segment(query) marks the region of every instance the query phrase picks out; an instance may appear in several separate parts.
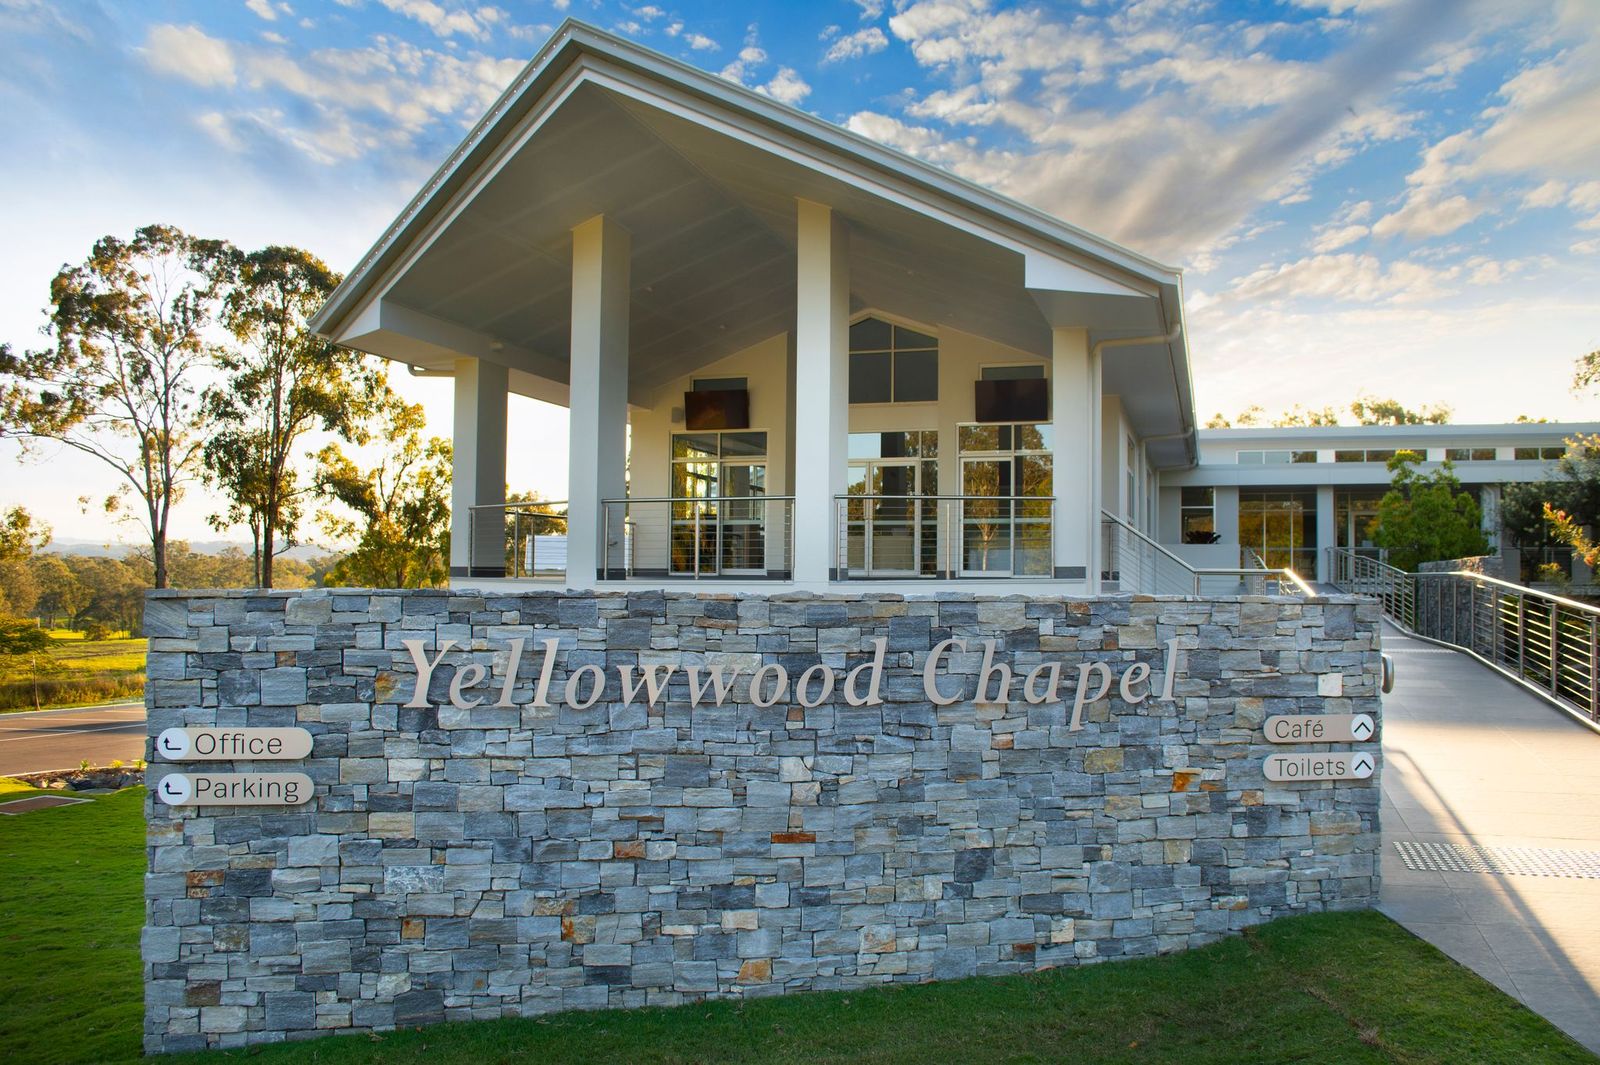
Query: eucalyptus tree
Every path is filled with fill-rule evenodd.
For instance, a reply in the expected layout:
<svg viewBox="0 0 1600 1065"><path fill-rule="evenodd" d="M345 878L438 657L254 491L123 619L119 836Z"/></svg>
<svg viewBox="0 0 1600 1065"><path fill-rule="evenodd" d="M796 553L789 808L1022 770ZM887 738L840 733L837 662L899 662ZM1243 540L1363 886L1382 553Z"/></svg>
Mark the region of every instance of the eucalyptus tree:
<svg viewBox="0 0 1600 1065"><path fill-rule="evenodd" d="M381 375L360 353L339 347L311 332L307 321L338 284L339 277L314 255L294 247L273 246L250 253L232 252L222 260L224 283L223 321L233 342L217 358L224 376L205 396L205 407L215 425L203 453L208 477L229 501L226 511L211 518L218 530L240 524L249 528L254 545L254 583L267 589L274 585L274 558L281 548L293 545L315 484L298 469L296 452L310 432L324 431L348 441L359 437L383 387Z"/></svg>
<svg viewBox="0 0 1600 1065"><path fill-rule="evenodd" d="M130 241L108 236L96 242L83 264L63 266L51 283L47 347L18 353L0 344L0 437L16 438L29 453L52 440L100 461L114 471L119 487L106 499L106 511L138 522L149 539L156 587L167 587L166 545L172 510L199 471L205 437L201 379L213 355L209 332L220 306L218 264L225 250L220 242L195 238L175 228L157 225L138 229Z"/></svg>

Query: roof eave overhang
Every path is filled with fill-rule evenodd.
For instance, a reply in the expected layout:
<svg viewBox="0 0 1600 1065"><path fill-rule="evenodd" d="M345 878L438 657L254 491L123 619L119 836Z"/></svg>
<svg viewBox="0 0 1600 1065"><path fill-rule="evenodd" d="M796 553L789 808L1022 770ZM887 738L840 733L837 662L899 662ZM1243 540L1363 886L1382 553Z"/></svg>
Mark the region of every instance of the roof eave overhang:
<svg viewBox="0 0 1600 1065"><path fill-rule="evenodd" d="M739 118L757 123L768 135L803 145L859 177L954 213L1022 252L1042 288L1055 268L1063 267L1078 276L1080 285L1086 273L1103 277L1106 290L1140 293L1160 299L1167 314L1182 282L1180 272L913 158L737 85L573 20L566 21L411 201L312 319L312 330L335 339L375 292L381 295L408 249L417 242L533 112L564 95L586 73L599 80L644 76L655 90L709 102Z"/></svg>

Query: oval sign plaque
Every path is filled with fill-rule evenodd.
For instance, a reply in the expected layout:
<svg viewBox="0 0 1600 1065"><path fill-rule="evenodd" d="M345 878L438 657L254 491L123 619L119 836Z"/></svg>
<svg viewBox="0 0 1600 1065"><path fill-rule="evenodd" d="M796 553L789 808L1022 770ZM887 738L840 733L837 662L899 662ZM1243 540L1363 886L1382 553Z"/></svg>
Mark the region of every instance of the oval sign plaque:
<svg viewBox="0 0 1600 1065"><path fill-rule="evenodd" d="M161 778L155 789L155 794L163 803L173 806L293 806L308 802L313 793L313 781L304 773L271 774L259 773L169 773Z"/></svg>
<svg viewBox="0 0 1600 1065"><path fill-rule="evenodd" d="M1272 743L1360 742L1373 739L1375 735L1375 724L1371 716L1366 714L1342 715L1279 715L1268 717L1264 723L1265 737Z"/></svg>
<svg viewBox="0 0 1600 1065"><path fill-rule="evenodd" d="M1267 757L1263 766L1265 776L1269 781L1282 782L1364 779L1371 777L1376 770L1377 757L1369 751L1304 754L1274 754Z"/></svg>

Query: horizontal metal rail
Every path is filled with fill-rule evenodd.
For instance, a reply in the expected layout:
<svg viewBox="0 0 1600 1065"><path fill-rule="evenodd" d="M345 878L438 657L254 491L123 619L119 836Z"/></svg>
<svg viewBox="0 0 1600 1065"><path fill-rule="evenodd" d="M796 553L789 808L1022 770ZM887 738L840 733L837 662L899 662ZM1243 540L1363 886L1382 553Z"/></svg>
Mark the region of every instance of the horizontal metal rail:
<svg viewBox="0 0 1600 1065"><path fill-rule="evenodd" d="M852 494L835 496L836 573L847 580L1004 579L1048 580L1054 577L1056 499L1052 496Z"/></svg>
<svg viewBox="0 0 1600 1065"><path fill-rule="evenodd" d="M1196 568L1140 530L1116 515L1102 511L1102 580L1116 583L1119 590L1150 594L1201 595L1221 577L1228 594L1281 594L1311 597L1317 593L1290 568L1268 568L1264 564L1231 568ZM1258 555L1249 561L1260 562Z"/></svg>
<svg viewBox="0 0 1600 1065"><path fill-rule="evenodd" d="M1464 651L1593 726L1600 726L1600 607L1470 571L1406 572L1338 548L1329 548L1332 582L1342 590L1378 597L1388 618L1416 636Z"/></svg>
<svg viewBox="0 0 1600 1065"><path fill-rule="evenodd" d="M515 578L564 577L566 572L567 500L537 500L470 506L468 516L468 555L471 572L503 570L506 576Z"/></svg>
<svg viewBox="0 0 1600 1065"><path fill-rule="evenodd" d="M793 571L794 497L787 495L749 494L733 496L639 496L601 500L603 535L606 549L601 571L608 578L658 577L668 579L788 579Z"/></svg>

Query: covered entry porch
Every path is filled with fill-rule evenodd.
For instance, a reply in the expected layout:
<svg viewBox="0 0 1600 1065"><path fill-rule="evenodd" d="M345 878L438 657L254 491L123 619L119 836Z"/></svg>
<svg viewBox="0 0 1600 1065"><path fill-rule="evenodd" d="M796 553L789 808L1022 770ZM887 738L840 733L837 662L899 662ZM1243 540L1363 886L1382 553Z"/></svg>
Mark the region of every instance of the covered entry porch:
<svg viewBox="0 0 1600 1065"><path fill-rule="evenodd" d="M841 581L1033 580L1090 592L1100 581L1101 509L1153 531L1156 471L1193 461L1192 405L1177 272L753 93L582 26L569 27L535 60L323 310L317 327L340 343L454 379L453 581L551 579L569 586L693 579L822 589ZM554 507L506 503L506 398L515 393L568 408L567 499Z"/></svg>

